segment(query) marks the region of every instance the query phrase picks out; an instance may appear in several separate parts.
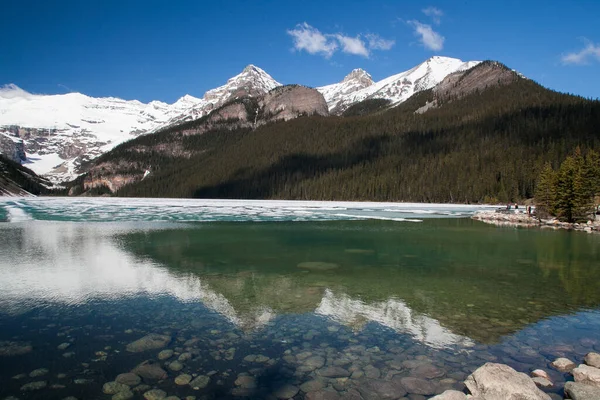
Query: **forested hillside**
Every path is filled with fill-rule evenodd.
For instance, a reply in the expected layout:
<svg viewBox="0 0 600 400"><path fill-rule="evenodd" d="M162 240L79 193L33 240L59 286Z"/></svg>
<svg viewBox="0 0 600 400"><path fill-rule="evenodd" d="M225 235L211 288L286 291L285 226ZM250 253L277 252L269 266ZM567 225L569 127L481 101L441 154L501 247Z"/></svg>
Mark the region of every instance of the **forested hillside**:
<svg viewBox="0 0 600 400"><path fill-rule="evenodd" d="M35 195L54 193L49 188L52 184L45 179L38 176L32 171L11 160L0 154L0 196L7 195L24 196L32 194Z"/></svg>
<svg viewBox="0 0 600 400"><path fill-rule="evenodd" d="M557 167L578 145L584 153L589 148L600 148L600 102L550 91L530 80L517 78L483 88L475 88L466 95L463 87L454 97L451 90L436 99L434 90L419 93L396 108L365 115L338 117L308 116L285 122L270 123L255 129L215 130L194 136L178 136L176 126L170 133L136 139L146 141L161 140L165 143L172 141L184 144L188 157L169 156L166 152L152 159L152 173L141 181L123 187L115 193L120 196L352 200L449 202L513 201L533 197L536 178L547 161ZM103 161L125 162L129 157L141 162L150 154L126 152L126 145L102 157ZM437 104L423 113L414 112L427 104ZM367 103L363 110L379 109Z"/></svg>

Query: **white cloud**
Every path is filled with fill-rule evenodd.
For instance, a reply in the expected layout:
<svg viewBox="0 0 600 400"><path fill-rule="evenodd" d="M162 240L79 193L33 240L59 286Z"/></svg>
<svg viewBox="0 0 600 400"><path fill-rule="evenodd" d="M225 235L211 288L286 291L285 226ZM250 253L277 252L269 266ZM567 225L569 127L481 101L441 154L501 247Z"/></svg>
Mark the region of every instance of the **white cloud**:
<svg viewBox="0 0 600 400"><path fill-rule="evenodd" d="M360 35L354 38L342 35L343 34L336 34L335 37L340 43L342 52L355 55L360 55L369 58L369 51L366 46L364 42L360 39Z"/></svg>
<svg viewBox="0 0 600 400"><path fill-rule="evenodd" d="M437 25L439 25L441 21L441 17L444 15L443 11L435 7L431 6L428 7L422 10L423 13L428 16L432 18L433 22Z"/></svg>
<svg viewBox="0 0 600 400"><path fill-rule="evenodd" d="M300 51L306 51L310 54L318 54L322 55L326 58L330 58L335 52L340 51L347 54L362 56L368 58L373 50L388 50L392 48L396 41L382 38L375 34L359 34L355 37L348 36L342 33L323 33L305 22L296 26L295 28L286 32L293 38L294 44L294 49Z"/></svg>
<svg viewBox="0 0 600 400"><path fill-rule="evenodd" d="M430 25L422 23L416 20L412 20L407 23L414 28L414 34L420 37L420 41L424 47L433 51L438 51L442 50L445 38L438 33L434 31Z"/></svg>
<svg viewBox="0 0 600 400"><path fill-rule="evenodd" d="M394 46L395 42L394 40L390 40L384 39L379 36L375 34L366 34L365 37L368 41L369 49L374 50L389 50Z"/></svg>
<svg viewBox="0 0 600 400"><path fill-rule="evenodd" d="M303 24L298 24L295 29L286 31L288 34L293 37L294 43L294 48L299 51L305 50L310 54L321 54L327 58L331 57L338 47L337 43L328 35L327 36L323 34L317 29L304 22Z"/></svg>
<svg viewBox="0 0 600 400"><path fill-rule="evenodd" d="M570 64L583 65L587 64L594 59L600 62L600 44L596 44L584 38L585 47L579 51L566 54L561 57L563 64Z"/></svg>

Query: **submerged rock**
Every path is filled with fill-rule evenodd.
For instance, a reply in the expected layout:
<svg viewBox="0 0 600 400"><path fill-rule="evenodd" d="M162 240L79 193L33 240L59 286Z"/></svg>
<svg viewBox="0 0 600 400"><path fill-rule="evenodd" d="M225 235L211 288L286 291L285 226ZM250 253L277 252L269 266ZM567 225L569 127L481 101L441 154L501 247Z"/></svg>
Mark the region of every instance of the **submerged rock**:
<svg viewBox="0 0 600 400"><path fill-rule="evenodd" d="M171 340L170 336L151 333L135 341L130 343L126 346L126 350L130 352L141 352L154 349L158 349L164 347L169 344Z"/></svg>
<svg viewBox="0 0 600 400"><path fill-rule="evenodd" d="M29 344L24 342L4 341L0 341L0 356L14 356L23 355L31 352L34 348Z"/></svg>
<svg viewBox="0 0 600 400"><path fill-rule="evenodd" d="M134 397L134 394L130 389L119 392L112 396L112 400L128 400Z"/></svg>
<svg viewBox="0 0 600 400"><path fill-rule="evenodd" d="M114 381L110 382L108 382L104 384L102 389L103 393L111 395L124 391L129 391L129 387L127 385Z"/></svg>
<svg viewBox="0 0 600 400"><path fill-rule="evenodd" d="M209 377L205 375L200 375L191 381L189 384L194 390L197 390L205 388L210 382L210 377Z"/></svg>
<svg viewBox="0 0 600 400"><path fill-rule="evenodd" d="M163 369L162 369L160 365L152 361L148 360L149 361L145 361L134 368L131 372L135 374L140 376L145 379L158 380L166 378L167 372Z"/></svg>
<svg viewBox="0 0 600 400"><path fill-rule="evenodd" d="M21 387L21 391L33 391L42 389L46 387L48 382L44 381L37 381L35 382L31 382L26 384Z"/></svg>
<svg viewBox="0 0 600 400"><path fill-rule="evenodd" d="M401 385L405 388L407 392L414 394L425 395L431 395L435 394L436 390L436 385L430 381L423 379L412 377L404 377L400 379Z"/></svg>
<svg viewBox="0 0 600 400"><path fill-rule="evenodd" d="M347 399L351 399L352 397L347 395L343 397L339 395L336 391L332 390L320 390L307 393L304 400L332 400Z"/></svg>
<svg viewBox="0 0 600 400"><path fill-rule="evenodd" d="M486 400L506 400L510 399L529 400L551 400L550 396L540 390L529 376L523 373L518 372L507 365L494 363L486 363L471 374L465 382L465 384L473 396L482 398Z"/></svg>
<svg viewBox="0 0 600 400"><path fill-rule="evenodd" d="M158 359L160 360L164 360L168 359L173 356L174 352L174 351L170 349L165 349L167 350L162 350L162 351L158 353Z"/></svg>
<svg viewBox="0 0 600 400"><path fill-rule="evenodd" d="M394 399L398 399L402 397L407 393L403 386L400 383L381 380L369 380L360 386L358 389L361 395L364 400Z"/></svg>
<svg viewBox="0 0 600 400"><path fill-rule="evenodd" d="M149 400L162 400L166 398L168 394L164 391L159 389L153 389L144 393L144 399Z"/></svg>
<svg viewBox="0 0 600 400"><path fill-rule="evenodd" d="M345 369L340 367L332 366L333 367L328 367L318 370L318 374L323 377L332 378L339 378L348 377L351 375L349 371Z"/></svg>
<svg viewBox="0 0 600 400"><path fill-rule="evenodd" d="M289 399L293 397L299 392L299 388L293 385L289 384L286 384L276 389L273 393L276 398L281 399Z"/></svg>
<svg viewBox="0 0 600 400"><path fill-rule="evenodd" d="M49 373L49 370L46 368L40 368L30 372L29 377L38 377L43 376Z"/></svg>
<svg viewBox="0 0 600 400"><path fill-rule="evenodd" d="M316 271L324 271L331 270L339 268L339 265L334 263L323 262L317 261L319 262L302 262L297 265L298 268L306 269Z"/></svg>
<svg viewBox="0 0 600 400"><path fill-rule="evenodd" d="M192 379L192 376L188 374L182 374L178 376L177 376L174 381L176 385L186 385L190 383Z"/></svg>
<svg viewBox="0 0 600 400"><path fill-rule="evenodd" d="M133 373L122 373L124 374L119 374L115 379L116 382L129 386L134 386L138 385L141 381L141 378L137 375Z"/></svg>

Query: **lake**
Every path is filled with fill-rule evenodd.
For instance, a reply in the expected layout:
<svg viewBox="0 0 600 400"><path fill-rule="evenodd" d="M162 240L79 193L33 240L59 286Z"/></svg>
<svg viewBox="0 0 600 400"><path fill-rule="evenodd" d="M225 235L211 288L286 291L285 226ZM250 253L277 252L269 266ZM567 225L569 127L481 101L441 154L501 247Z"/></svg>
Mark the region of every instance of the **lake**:
<svg viewBox="0 0 600 400"><path fill-rule="evenodd" d="M29 399L115 399L176 396L182 399L315 398L425 398L451 388L462 390L464 378L487 361L506 363L522 373L543 367L558 385L547 392L562 394L561 386L569 377L548 367L557 356L580 362L588 351L600 351L600 236L577 232L490 226L467 218L475 211L487 207L427 204L83 198L0 198L0 336L0 398ZM120 376L120 384L104 385L130 370L137 373Z"/></svg>

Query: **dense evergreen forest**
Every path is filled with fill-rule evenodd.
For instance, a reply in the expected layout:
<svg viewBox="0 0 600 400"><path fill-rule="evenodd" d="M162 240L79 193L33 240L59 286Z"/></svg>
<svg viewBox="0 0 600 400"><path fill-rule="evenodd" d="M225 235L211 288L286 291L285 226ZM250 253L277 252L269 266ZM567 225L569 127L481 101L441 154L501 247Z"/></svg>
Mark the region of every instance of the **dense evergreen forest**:
<svg viewBox="0 0 600 400"><path fill-rule="evenodd" d="M29 193L36 195L45 195L54 194L53 190L47 189L52 184L45 179L38 176L32 171L16 162L11 160L0 154L0 193L5 194L11 193L17 195L22 194L21 189Z"/></svg>
<svg viewBox="0 0 600 400"><path fill-rule="evenodd" d="M466 203L515 201L533 197L538 176L547 162L556 169L577 146L584 151L600 148L600 102L550 91L530 80L520 79L507 85L490 87L459 99L451 97L420 115L414 111L433 100L434 93L430 90L416 94L400 106L384 111L385 102L371 102L357 106L343 117L306 116L285 122L270 123L255 129L216 129L200 135L181 136L179 127L173 127L158 134L144 136L120 146L101 157L103 162L127 160L135 165L151 165L152 173L142 181L121 188L116 194L121 196L283 199L405 201ZM132 151L143 143L177 144L186 157L172 156L160 151Z"/></svg>

